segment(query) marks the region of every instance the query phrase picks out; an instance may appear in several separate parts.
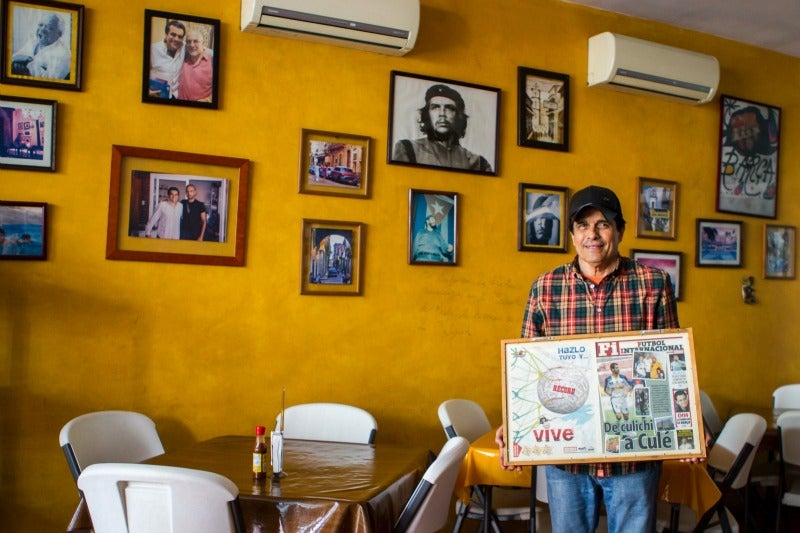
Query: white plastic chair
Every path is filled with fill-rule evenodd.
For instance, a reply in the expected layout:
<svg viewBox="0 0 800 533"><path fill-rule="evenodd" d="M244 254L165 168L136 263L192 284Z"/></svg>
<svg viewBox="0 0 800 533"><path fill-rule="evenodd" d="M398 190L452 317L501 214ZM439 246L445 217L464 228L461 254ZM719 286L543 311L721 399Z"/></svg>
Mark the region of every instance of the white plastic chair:
<svg viewBox="0 0 800 533"><path fill-rule="evenodd" d="M400 515L393 529L393 533L433 533L442 529L447 523L450 503L456 480L462 461L469 447L469 443L464 437L453 437L446 442L435 461L429 466Z"/></svg>
<svg viewBox="0 0 800 533"><path fill-rule="evenodd" d="M463 399L450 399L441 403L438 409L438 415L442 426L449 439L458 436L468 439L470 443L493 429L482 407L474 401ZM500 527L497 521L530 521L530 490L526 488L514 489L516 488L492 487L492 527L495 532L500 532ZM473 487L471 500L469 504L465 504L460 500L456 500L456 512L457 516L453 531L459 533L465 519L478 520L482 521L484 513L484 495L478 487Z"/></svg>
<svg viewBox="0 0 800 533"><path fill-rule="evenodd" d="M59 441L74 479L76 482L83 469L95 463L120 462L136 463L164 453L164 449L153 421L144 414L128 411L115 411L111 410L88 413L77 417L64 424L60 432Z"/></svg>
<svg viewBox="0 0 800 533"><path fill-rule="evenodd" d="M720 433L724 425L711 399L705 391L701 389L699 393L704 424L706 433L710 434L712 442L715 440Z"/></svg>
<svg viewBox="0 0 800 533"><path fill-rule="evenodd" d="M291 406L285 409L284 438L289 439L294 439L369 444L374 444L377 431L377 421L370 413L363 409L349 405L334 403L309 403ZM275 430L281 430L281 413L276 416Z"/></svg>
<svg viewBox="0 0 800 533"><path fill-rule="evenodd" d="M788 384L776 388L773 392L773 408L778 409L796 409L800 410L800 384Z"/></svg>
<svg viewBox="0 0 800 533"><path fill-rule="evenodd" d="M103 463L91 465L85 468L78 479L78 485L85 497L95 533L173 533L183 532L202 533L245 532L238 497L239 492L235 484L224 476L205 471L168 466L124 463Z"/></svg>
<svg viewBox="0 0 800 533"><path fill-rule="evenodd" d="M778 496L778 510L776 518L776 531L780 531L780 520L781 512L784 506L800 507L800 411L787 411L779 416L777 420L780 446L780 492Z"/></svg>

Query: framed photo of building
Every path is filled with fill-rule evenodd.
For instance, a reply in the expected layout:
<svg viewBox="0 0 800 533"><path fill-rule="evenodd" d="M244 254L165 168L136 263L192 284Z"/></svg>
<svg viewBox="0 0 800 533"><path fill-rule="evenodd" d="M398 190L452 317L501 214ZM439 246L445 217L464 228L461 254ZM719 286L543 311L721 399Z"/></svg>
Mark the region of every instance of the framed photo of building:
<svg viewBox="0 0 800 533"><path fill-rule="evenodd" d="M357 222L303 219L302 240L301 294L308 295L361 295L361 274L363 242L363 224Z"/></svg>
<svg viewBox="0 0 800 533"><path fill-rule="evenodd" d="M0 51L2 58L2 71L0 79L3 83L69 90L81 90L82 78L82 54L84 5L54 1L40 0L34 1L2 0L2 29L3 41Z"/></svg>
<svg viewBox="0 0 800 533"><path fill-rule="evenodd" d="M722 94L720 98L720 131L717 202L717 211L740 214L773 219L777 217L781 108Z"/></svg>
<svg viewBox="0 0 800 533"><path fill-rule="evenodd" d="M44 100L0 95L0 168L48 171L52 172L56 171L56 119L57 103L53 100Z"/></svg>
<svg viewBox="0 0 800 533"><path fill-rule="evenodd" d="M114 145L112 149L106 259L234 266L244 266L249 160L238 158Z"/></svg>
<svg viewBox="0 0 800 533"><path fill-rule="evenodd" d="M698 458L706 455L704 431L691 329L669 329L646 333L636 332L503 340L501 355L504 441L507 445L503 451L506 465L525 465L628 461L632 460Z"/></svg>
<svg viewBox="0 0 800 533"><path fill-rule="evenodd" d="M636 236L645 238L668 239L674 240L676 236L677 217L676 212L678 184L676 182L640 177L638 181L637 194L637 213Z"/></svg>
<svg viewBox="0 0 800 533"><path fill-rule="evenodd" d="M676 300L680 302L682 293L681 288L682 258L682 252L677 252L655 251L649 250L631 249L631 258L640 263L650 266L658 268L665 271L669 274Z"/></svg>
<svg viewBox="0 0 800 533"><path fill-rule="evenodd" d="M142 88L142 102L215 109L219 106L220 39L220 20L152 10L145 10Z"/></svg>
<svg viewBox="0 0 800 533"><path fill-rule="evenodd" d="M387 163L457 171L494 176L498 174L500 89L475 84L396 71L392 71L390 86L389 125L387 155Z"/></svg>
<svg viewBox="0 0 800 533"><path fill-rule="evenodd" d="M47 256L47 204L38 202L24 202L0 201L0 260L45 260Z"/></svg>
<svg viewBox="0 0 800 533"><path fill-rule="evenodd" d="M568 189L564 187L557 187L524 183L519 183L518 212L518 250L536 252L567 252L568 219L567 215L568 195Z"/></svg>
<svg viewBox="0 0 800 533"><path fill-rule="evenodd" d="M764 229L764 240L763 247L764 251L763 270L764 279L796 279L796 227L765 224Z"/></svg>
<svg viewBox="0 0 800 533"><path fill-rule="evenodd" d="M569 151L569 75L523 67L518 67L518 146L564 151Z"/></svg>
<svg viewBox="0 0 800 533"><path fill-rule="evenodd" d="M370 137L331 132L309 130L303 129L301 139L299 193L368 198L369 191Z"/></svg>
<svg viewBox="0 0 800 533"><path fill-rule="evenodd" d="M696 219L696 260L695 265L699 267L741 267L743 254L742 247L743 238L742 233L743 225L741 221L702 219Z"/></svg>
<svg viewBox="0 0 800 533"><path fill-rule="evenodd" d="M438 266L454 266L458 264L457 212L458 204L458 193L449 192L409 189L409 241L408 260L409 264L422 264Z"/></svg>

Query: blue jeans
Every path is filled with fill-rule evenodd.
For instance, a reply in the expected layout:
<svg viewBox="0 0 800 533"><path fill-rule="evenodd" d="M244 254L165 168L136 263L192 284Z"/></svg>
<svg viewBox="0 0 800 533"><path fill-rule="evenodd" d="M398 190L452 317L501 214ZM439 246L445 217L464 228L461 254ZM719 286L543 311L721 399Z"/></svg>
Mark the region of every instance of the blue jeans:
<svg viewBox="0 0 800 533"><path fill-rule="evenodd" d="M600 477L569 473L553 466L548 466L546 470L549 507L553 533L590 533L596 530L599 520L601 502L605 502L609 533L649 533L655 531L657 494L661 469L660 462L657 466L641 472L609 477Z"/></svg>

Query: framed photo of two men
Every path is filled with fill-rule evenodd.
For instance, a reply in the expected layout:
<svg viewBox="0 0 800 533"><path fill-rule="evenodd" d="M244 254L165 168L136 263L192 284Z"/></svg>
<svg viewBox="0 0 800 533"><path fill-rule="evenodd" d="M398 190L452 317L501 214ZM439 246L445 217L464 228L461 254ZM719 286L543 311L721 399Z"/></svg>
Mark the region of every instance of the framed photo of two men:
<svg viewBox="0 0 800 533"><path fill-rule="evenodd" d="M81 90L81 76L84 5L42 0L32 1L2 0L2 45L0 49L2 68L0 79L3 83L69 90Z"/></svg>
<svg viewBox="0 0 800 533"><path fill-rule="evenodd" d="M142 91L142 102L150 103L218 109L220 45L220 20L152 10L145 10Z"/></svg>
<svg viewBox="0 0 800 533"><path fill-rule="evenodd" d="M498 174L498 122L500 103L500 89L469 83L402 72L391 71L387 163L495 176Z"/></svg>

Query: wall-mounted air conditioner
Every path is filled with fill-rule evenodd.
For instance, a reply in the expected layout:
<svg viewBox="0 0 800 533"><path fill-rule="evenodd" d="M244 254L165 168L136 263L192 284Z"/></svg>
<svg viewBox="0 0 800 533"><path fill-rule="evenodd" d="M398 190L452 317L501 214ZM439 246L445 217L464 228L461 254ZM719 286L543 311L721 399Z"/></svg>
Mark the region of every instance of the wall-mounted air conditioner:
<svg viewBox="0 0 800 533"><path fill-rule="evenodd" d="M609 32L605 32L588 38L588 86L602 86L626 92L645 93L691 104L700 104L710 102L718 89L720 74L719 63L715 57Z"/></svg>
<svg viewBox="0 0 800 533"><path fill-rule="evenodd" d="M324 43L399 56L408 53L414 46L419 28L420 10L419 0L241 0L241 29L244 31Z"/></svg>

